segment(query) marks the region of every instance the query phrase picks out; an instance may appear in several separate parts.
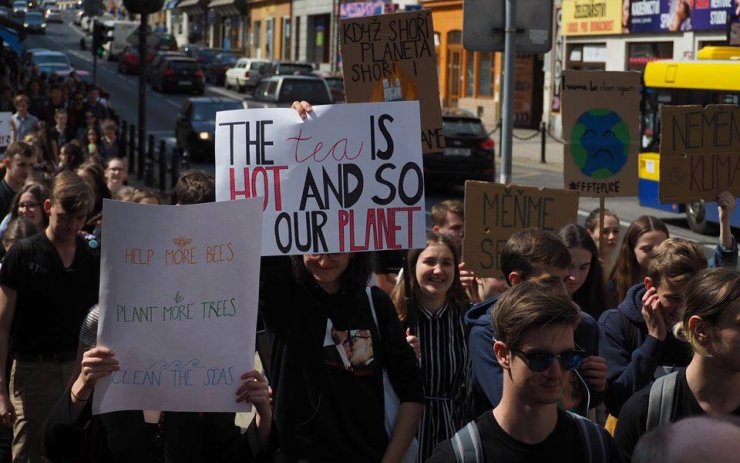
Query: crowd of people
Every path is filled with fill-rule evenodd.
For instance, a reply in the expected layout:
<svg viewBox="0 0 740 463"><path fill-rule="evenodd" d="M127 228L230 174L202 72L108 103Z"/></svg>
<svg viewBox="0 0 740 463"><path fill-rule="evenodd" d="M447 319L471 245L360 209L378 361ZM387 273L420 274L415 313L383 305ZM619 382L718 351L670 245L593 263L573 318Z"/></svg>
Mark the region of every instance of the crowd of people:
<svg viewBox="0 0 740 463"><path fill-rule="evenodd" d="M0 195L6 216L0 226L6 254L0 270L0 418L5 430L0 460L18 462L140 461L149 462L429 462L434 463L568 461L576 462L679 461L684 455L675 451L676 434L687 431L678 420L695 416L691 430L711 434L717 442L732 442L740 415L740 273L737 269L738 248L729 226L736 199L726 191L719 196L720 236L711 262L697 243L670 237L667 227L656 217L640 216L629 227L619 247L620 221L613 212L591 214L584 225L570 224L555 233L534 229L517 232L504 245L500 259L503 278L482 277L467 269L459 251L465 231L462 202L447 200L432 207L432 225L422 249L368 253L313 254L261 258L259 324L268 342L258 347L264 370L242 372L233 399L253 403L257 415L245 431L235 424L235 413L196 413L138 410L91 415L96 382L121 368L113 350L97 343L98 291L103 197L156 205L161 201L153 192L126 186L126 159L74 142L59 143L59 157L48 169L31 142L16 140L8 146ZM199 171L186 171L175 185L171 204L197 204L215 201L214 177ZM706 461L729 462L736 454L719 445L703 449ZM98 121L79 132L93 145ZM96 88L80 99L83 106L99 101ZM302 118L311 106L298 102L294 106ZM96 121L109 119L90 110Z"/></svg>

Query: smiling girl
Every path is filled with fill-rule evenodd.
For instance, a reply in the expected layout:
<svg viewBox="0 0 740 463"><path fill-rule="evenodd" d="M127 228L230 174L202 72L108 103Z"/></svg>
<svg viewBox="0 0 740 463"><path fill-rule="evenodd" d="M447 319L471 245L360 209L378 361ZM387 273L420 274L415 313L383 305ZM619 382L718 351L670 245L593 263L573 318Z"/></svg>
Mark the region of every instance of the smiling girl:
<svg viewBox="0 0 740 463"><path fill-rule="evenodd" d="M398 314L409 336L409 342L417 348L424 377L425 412L417 434L419 441L419 461L426 461L438 443L450 438L466 421L458 394L465 387L468 368L468 353L465 327L463 317L468 305L465 299L465 293L460 281L458 249L446 235L430 232L427 236L425 249L410 250L408 257L409 275L407 291L405 280L398 285L392 295Z"/></svg>

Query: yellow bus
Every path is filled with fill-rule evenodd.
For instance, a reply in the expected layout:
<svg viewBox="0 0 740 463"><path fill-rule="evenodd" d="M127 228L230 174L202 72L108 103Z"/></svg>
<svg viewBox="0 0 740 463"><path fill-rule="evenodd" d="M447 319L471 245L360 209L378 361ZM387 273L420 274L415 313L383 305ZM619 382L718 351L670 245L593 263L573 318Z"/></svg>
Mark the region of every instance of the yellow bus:
<svg viewBox="0 0 740 463"><path fill-rule="evenodd" d="M740 105L740 47L706 47L699 51L696 60L665 60L648 62L644 72L644 86L641 107L641 151L639 161L639 195L640 205L685 214L691 230L701 233L711 233L719 220L715 203L698 202L685 204L660 204L658 197L659 179L660 110L663 105L688 105L731 104ZM740 208L736 208L732 220L732 226L740 227Z"/></svg>

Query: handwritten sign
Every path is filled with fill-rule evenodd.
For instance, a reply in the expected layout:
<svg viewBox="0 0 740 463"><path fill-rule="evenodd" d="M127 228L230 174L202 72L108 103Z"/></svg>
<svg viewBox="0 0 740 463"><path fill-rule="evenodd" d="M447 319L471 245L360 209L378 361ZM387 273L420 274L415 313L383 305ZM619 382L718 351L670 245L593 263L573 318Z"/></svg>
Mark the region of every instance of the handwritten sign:
<svg viewBox="0 0 740 463"><path fill-rule="evenodd" d="M0 148L6 147L11 143L13 132L12 134L11 120L12 112L0 112Z"/></svg>
<svg viewBox="0 0 740 463"><path fill-rule="evenodd" d="M215 137L216 155L216 200L221 201L260 196L265 211L262 238L262 255L352 252L423 247L425 228L424 185L421 146L416 131L419 127L419 102L395 102L346 105L315 106L310 118L303 123L293 109L260 109L217 112Z"/></svg>
<svg viewBox="0 0 740 463"><path fill-rule="evenodd" d="M444 152L445 145L440 104L433 24L430 10L415 11L341 20L339 30L344 66L344 80L347 103L418 100L421 108L421 138L423 153Z"/></svg>
<svg viewBox="0 0 740 463"><path fill-rule="evenodd" d="M500 255L504 245L514 233L529 228L535 228L553 232L569 223L575 223L577 219L579 193L574 191L498 184L486 182L466 181L464 205L465 213L465 235L463 241L463 259L467 267L480 276L491 277L502 277Z"/></svg>
<svg viewBox="0 0 740 463"><path fill-rule="evenodd" d="M564 188L579 191L582 196L598 197L637 196L639 133L638 127L640 94L640 74L632 72L588 71L564 71L562 84L564 155Z"/></svg>
<svg viewBox="0 0 740 463"><path fill-rule="evenodd" d="M714 201L720 192L728 190L735 195L740 194L740 105L710 105L705 108L701 106L663 106L661 111L662 133L660 148L660 188L659 195L661 203L685 202L703 199Z"/></svg>
<svg viewBox="0 0 740 463"><path fill-rule="evenodd" d="M235 403L235 393L241 383L240 374L253 369L260 257L259 246L261 230L261 200L255 199L222 203L185 206L152 206L112 201L104 201L105 235L102 250L100 299L101 303L98 342L113 349L122 369L97 383L94 396L93 413L141 409L208 412L248 411L250 406Z"/></svg>

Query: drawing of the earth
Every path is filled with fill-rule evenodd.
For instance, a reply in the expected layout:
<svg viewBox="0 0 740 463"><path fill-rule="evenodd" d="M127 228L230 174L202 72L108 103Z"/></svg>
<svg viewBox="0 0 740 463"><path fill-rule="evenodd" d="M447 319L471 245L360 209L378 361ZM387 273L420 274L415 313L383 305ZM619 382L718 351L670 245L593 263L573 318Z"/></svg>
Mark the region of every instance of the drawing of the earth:
<svg viewBox="0 0 740 463"><path fill-rule="evenodd" d="M582 114L578 119L571 130L571 153L576 165L583 174L594 179L607 179L619 173L627 162L628 153L630 142L630 133L627 125L618 114L609 109L592 109Z"/></svg>

